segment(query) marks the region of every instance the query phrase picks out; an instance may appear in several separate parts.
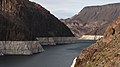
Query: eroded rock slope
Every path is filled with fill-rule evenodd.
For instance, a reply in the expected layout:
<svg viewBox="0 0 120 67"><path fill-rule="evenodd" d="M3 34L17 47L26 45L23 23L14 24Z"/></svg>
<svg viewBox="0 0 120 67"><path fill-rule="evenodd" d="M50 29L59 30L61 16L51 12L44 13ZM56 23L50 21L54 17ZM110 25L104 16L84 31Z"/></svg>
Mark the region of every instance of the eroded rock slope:
<svg viewBox="0 0 120 67"><path fill-rule="evenodd" d="M81 52L80 56L77 58L76 62L75 67L120 67L120 17L117 17L119 18L115 20L108 26L103 38L99 40L94 44L87 48L82 51Z"/></svg>
<svg viewBox="0 0 120 67"><path fill-rule="evenodd" d="M73 35L67 26L62 23L53 15L46 9L44 8L40 5L36 3L32 2L31 2L28 0L0 0L0 40L28 40L26 41L31 40L35 40L37 36L38 37L66 37L73 36Z"/></svg>
<svg viewBox="0 0 120 67"><path fill-rule="evenodd" d="M77 14L70 18L63 20L62 20L72 31L75 35L79 37L83 35L84 34L93 35L97 34L98 35L103 35L107 27L110 23L111 22L116 18L119 16L120 16L120 3L113 3L115 4L110 4L99 6L88 6L84 8Z"/></svg>

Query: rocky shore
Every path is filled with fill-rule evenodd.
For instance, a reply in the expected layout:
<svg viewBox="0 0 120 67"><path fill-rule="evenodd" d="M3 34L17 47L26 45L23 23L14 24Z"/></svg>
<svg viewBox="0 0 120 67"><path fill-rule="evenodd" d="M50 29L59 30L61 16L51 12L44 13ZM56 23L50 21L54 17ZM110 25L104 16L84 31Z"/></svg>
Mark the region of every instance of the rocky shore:
<svg viewBox="0 0 120 67"><path fill-rule="evenodd" d="M64 44L76 43L78 40L78 38L76 37L40 37L42 38L37 38L37 39L40 43L42 45L51 45Z"/></svg>
<svg viewBox="0 0 120 67"><path fill-rule="evenodd" d="M82 40L97 40L103 37L103 35L84 35L78 39Z"/></svg>
<svg viewBox="0 0 120 67"><path fill-rule="evenodd" d="M0 41L0 55L30 55L36 53L43 52L44 50L40 44L39 41Z"/></svg>
<svg viewBox="0 0 120 67"><path fill-rule="evenodd" d="M75 57L71 66L72 67L74 67L76 62L77 57Z"/></svg>
<svg viewBox="0 0 120 67"><path fill-rule="evenodd" d="M0 55L31 55L35 53L43 52L44 51L44 47L43 49L41 45L56 45L61 44L59 45L65 44L76 43L78 40L78 38L74 37L40 37L42 38L37 38L38 41L0 41Z"/></svg>
<svg viewBox="0 0 120 67"><path fill-rule="evenodd" d="M119 17L111 23L107 28L103 38L99 39L96 43L85 49L81 51L80 55L79 56L78 58L77 56L76 62L74 67L120 67L120 17Z"/></svg>

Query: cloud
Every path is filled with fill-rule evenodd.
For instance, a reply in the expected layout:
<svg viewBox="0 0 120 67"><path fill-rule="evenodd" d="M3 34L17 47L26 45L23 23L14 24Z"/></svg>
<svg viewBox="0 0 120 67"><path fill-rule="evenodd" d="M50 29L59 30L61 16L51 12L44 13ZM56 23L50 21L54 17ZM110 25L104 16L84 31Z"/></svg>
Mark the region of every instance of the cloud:
<svg viewBox="0 0 120 67"><path fill-rule="evenodd" d="M31 0L29 1L34 1L40 4L44 7L50 11L52 12L50 13L52 13L59 18L65 18L70 17L79 12L82 8L86 6L99 5L111 3L120 2L119 0Z"/></svg>

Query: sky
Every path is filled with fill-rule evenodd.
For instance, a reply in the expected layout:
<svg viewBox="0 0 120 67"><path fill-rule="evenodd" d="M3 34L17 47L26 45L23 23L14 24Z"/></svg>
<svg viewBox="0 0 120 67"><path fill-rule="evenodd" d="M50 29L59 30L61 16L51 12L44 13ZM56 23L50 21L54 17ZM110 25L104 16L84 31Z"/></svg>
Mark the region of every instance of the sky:
<svg viewBox="0 0 120 67"><path fill-rule="evenodd" d="M72 17L73 16L79 12L85 7L87 6L91 6L102 5L112 3L120 3L120 0L31 0L29 1L33 1L38 3L44 7L57 17L60 19L63 18L63 19Z"/></svg>

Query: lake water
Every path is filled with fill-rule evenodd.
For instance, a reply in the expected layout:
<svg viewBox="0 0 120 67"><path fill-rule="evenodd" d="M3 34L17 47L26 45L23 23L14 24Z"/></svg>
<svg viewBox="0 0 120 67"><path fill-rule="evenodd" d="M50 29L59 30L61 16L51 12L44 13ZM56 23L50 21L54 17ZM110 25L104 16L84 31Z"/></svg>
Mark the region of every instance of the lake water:
<svg viewBox="0 0 120 67"><path fill-rule="evenodd" d="M30 56L0 56L0 67L70 67L74 58L79 55L80 51L85 48L89 46L94 43L96 42L94 41L90 41L86 40L88 41L80 41L79 43L71 44L64 45L50 46L44 46L42 47L46 50L42 53L37 54Z"/></svg>

